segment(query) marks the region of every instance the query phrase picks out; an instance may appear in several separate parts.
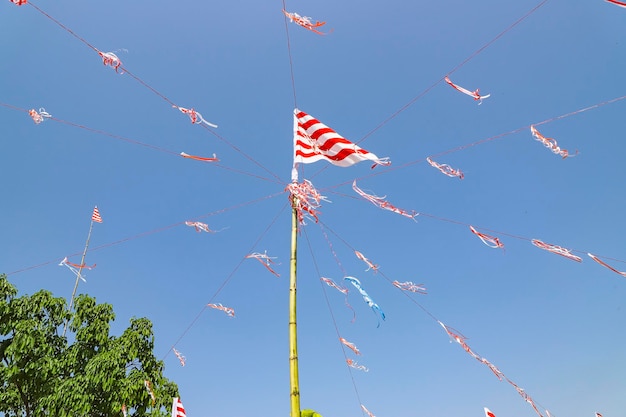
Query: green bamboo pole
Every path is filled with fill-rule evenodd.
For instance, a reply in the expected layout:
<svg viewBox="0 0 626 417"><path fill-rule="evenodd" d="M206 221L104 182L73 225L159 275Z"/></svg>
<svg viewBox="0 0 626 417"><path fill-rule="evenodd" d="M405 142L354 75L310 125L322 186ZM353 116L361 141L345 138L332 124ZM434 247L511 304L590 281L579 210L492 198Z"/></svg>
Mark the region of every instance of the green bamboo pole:
<svg viewBox="0 0 626 417"><path fill-rule="evenodd" d="M296 208L297 204L297 197L292 196L292 223L291 246L290 269L289 308L289 354L290 376L290 391L291 417L301 417L300 404L299 378L297 346L297 326L296 303L297 273L297 244L298 222L297 212Z"/></svg>
<svg viewBox="0 0 626 417"><path fill-rule="evenodd" d="M92 219L90 226L86 242L82 256L75 283L70 302L68 309L68 312L71 312L72 310L75 297L79 283L79 279L81 278L82 270L85 263L86 253L87 253L94 222ZM63 336L65 336L67 329L68 323L66 320L64 327Z"/></svg>

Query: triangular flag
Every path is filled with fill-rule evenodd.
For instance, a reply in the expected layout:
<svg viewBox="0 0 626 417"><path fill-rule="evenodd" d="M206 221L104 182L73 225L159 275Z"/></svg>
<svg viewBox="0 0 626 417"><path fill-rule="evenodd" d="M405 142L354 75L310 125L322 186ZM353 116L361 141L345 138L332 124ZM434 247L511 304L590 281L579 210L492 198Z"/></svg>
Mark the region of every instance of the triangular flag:
<svg viewBox="0 0 626 417"><path fill-rule="evenodd" d="M172 408L171 417L186 417L185 410L179 397L174 397L173 400Z"/></svg>
<svg viewBox="0 0 626 417"><path fill-rule="evenodd" d="M97 207L98 206L95 206L93 211L91 220L94 222L102 223L102 218Z"/></svg>
<svg viewBox="0 0 626 417"><path fill-rule="evenodd" d="M336 166L347 167L362 161L370 160L377 165L390 165L388 158L381 158L349 141L327 126L305 112L295 109L294 114L294 169L292 175L292 180L297 180L297 173L295 169L297 163L311 163L321 160L325 160Z"/></svg>

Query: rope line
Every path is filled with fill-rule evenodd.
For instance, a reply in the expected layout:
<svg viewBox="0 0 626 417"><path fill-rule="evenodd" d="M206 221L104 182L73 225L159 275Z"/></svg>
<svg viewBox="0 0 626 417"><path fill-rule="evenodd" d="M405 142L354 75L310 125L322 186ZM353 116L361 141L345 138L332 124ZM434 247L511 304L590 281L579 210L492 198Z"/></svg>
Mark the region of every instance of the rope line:
<svg viewBox="0 0 626 417"><path fill-rule="evenodd" d="M412 296L407 292L393 285L393 281L388 277L384 273L380 268L376 271L382 275L395 289L399 291L405 296L416 306L425 313L439 325L443 325L443 321L439 320L436 316L427 309ZM357 250L353 247L344 239L326 225L323 226L329 230L329 231L349 248L353 251ZM495 374L501 381L503 380L517 388L519 388L517 384L507 377L504 373L500 373L500 375ZM462 345L464 349L473 357L478 360L474 355L481 357L484 360L482 356L469 349L466 345ZM535 404L547 410L542 404L533 400L529 403L534 407ZM445 325L447 333L451 327ZM470 352L474 352L473 356ZM521 392L525 392L523 388ZM449 338L450 334L448 334Z"/></svg>
<svg viewBox="0 0 626 417"><path fill-rule="evenodd" d="M288 19L286 15L284 15L285 30L286 36L288 54L289 60L291 79L292 88L294 104L294 108L298 108L297 102L295 82L295 78L294 74L292 54L290 41ZM282 0L283 10L286 10L286 5L285 0Z"/></svg>
<svg viewBox="0 0 626 417"><path fill-rule="evenodd" d="M527 18L542 6L550 0L543 0L536 6L505 29L465 59L446 74L438 79L432 84L380 123L356 142L357 145L362 142L410 107L421 98L428 93L449 75L457 71L508 32ZM329 167L323 167L310 178L313 178Z"/></svg>
<svg viewBox="0 0 626 417"><path fill-rule="evenodd" d="M177 152L150 144L142 142L119 135L98 129L92 128L84 125L50 116L45 118L62 124L81 129L97 134L120 140L129 143L176 156L176 157L181 158L181 153ZM277 183L284 186L285 182L276 177L276 179L271 179L221 164L213 161L210 165L235 172L262 180ZM28 110L0 102L0 106L6 107L11 109L28 113ZM232 147L233 146L226 141L225 142ZM237 149L236 149L238 152L243 153ZM214 133L210 129L209 132ZM223 139L219 135L218 138ZM273 175L270 171L269 173Z"/></svg>
<svg viewBox="0 0 626 417"><path fill-rule="evenodd" d="M208 304L213 301L232 279L236 272L241 266L247 257L243 256L227 277L208 300L200 311L182 333L176 340L162 358L164 360L196 323L202 314L207 308ZM266 228L255 241L247 253L253 250L273 226L289 204L287 201L282 207Z"/></svg>
<svg viewBox="0 0 626 417"><path fill-rule="evenodd" d="M178 109L180 107L163 94L123 66L120 61L120 69L125 73L165 101L171 106ZM58 25L63 29L79 40L93 50L99 54L102 52L100 51L83 38L78 35L66 26L33 4L29 2L29 4L46 17ZM203 127L230 146L235 150L257 165L280 181L280 177L273 173L259 162L250 156L218 134L208 128L208 126L201 124L202 128Z"/></svg>
<svg viewBox="0 0 626 417"><path fill-rule="evenodd" d="M88 253L94 252L98 250L125 243L132 240L158 233L171 229L178 226L185 225L185 220L162 227L127 237L116 241L103 244L92 248L88 250ZM196 220L230 211L242 207L249 205L284 194L286 192L283 191L238 204L192 218L191 220ZM56 258L54 259L7 273L5 274L8 276L45 266L62 260L64 258ZM83 252L75 252L67 256L70 257L79 255Z"/></svg>
<svg viewBox="0 0 626 417"><path fill-rule="evenodd" d="M530 129L531 126L538 126L569 117L591 110L610 104L626 99L626 95L607 100L578 110L577 110L558 116L547 119L518 128L470 143L429 155L433 157L437 157L461 151L469 148L487 143L492 141L498 139L525 131ZM360 180L374 177L404 168L426 161L426 158L419 159L407 162L401 165L380 170L355 179ZM350 184L353 180L349 180L319 190L322 191Z"/></svg>
<svg viewBox="0 0 626 417"><path fill-rule="evenodd" d="M341 336L328 295L326 285L320 280L319 284L320 284L331 318L338 340ZM322 277L310 240L307 233L306 228L302 228L307 244L312 261L318 277ZM351 367L347 366L350 377L359 405L363 403L354 377L354 373ZM339 344L346 362L348 358L345 347L340 341Z"/></svg>

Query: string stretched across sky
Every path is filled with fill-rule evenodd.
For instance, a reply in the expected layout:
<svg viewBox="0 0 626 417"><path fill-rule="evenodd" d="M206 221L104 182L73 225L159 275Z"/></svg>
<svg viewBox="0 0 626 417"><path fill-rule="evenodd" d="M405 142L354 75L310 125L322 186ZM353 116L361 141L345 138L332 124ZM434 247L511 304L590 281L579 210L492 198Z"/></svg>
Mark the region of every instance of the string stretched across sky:
<svg viewBox="0 0 626 417"><path fill-rule="evenodd" d="M319 121L300 111L296 110L294 114L294 170L296 174L290 187L286 188L293 194L297 194L306 201L306 194L292 185L297 184L297 173L296 168L298 163L312 163L323 159L334 165L346 167L362 161L373 161L377 165L388 165L388 160L382 159L350 142ZM385 198L367 194L357 187L355 181L352 186L358 194L380 207L411 218L415 217L417 213L399 209L387 202ZM570 254L571 250L552 244L547 244L537 239L533 239L532 243L536 246L580 262L580 258ZM498 238L477 231L474 227L470 225L470 230L489 246L499 248L504 246ZM314 196L313 200L316 210L323 198L313 187L309 180L305 180L302 184L306 185L305 189ZM317 222L317 216L312 207L307 205L299 207L299 218L302 224L305 215L312 215ZM256 258L261 261L268 270L278 276L276 272L270 267L271 258L266 255L256 253L247 256ZM590 257L601 265L622 276L622 272L600 260L598 256L589 253ZM193 226L198 230L211 231L205 223L186 221L187 226ZM571 113L576 114L581 111L597 107L596 105ZM531 129L535 137L537 132Z"/></svg>
<svg viewBox="0 0 626 417"><path fill-rule="evenodd" d="M344 165L348 162L336 161L338 157L325 151L332 148L334 142L340 143L344 150L339 154L342 158L351 155L346 161L355 160L362 158L373 161L377 165L390 165L387 158L379 158L375 155L354 145L325 125L303 112L296 110L294 114L294 169L292 173L297 180L297 163L305 160L309 163L323 159L340 166ZM435 154L435 156L442 156L451 153L460 151L529 129L534 137L555 153L565 157L570 156L568 152L559 148L554 139L546 138L538 132L535 127L566 118L624 100L626 95L624 95L525 126ZM176 152L172 151L125 137L53 117L50 113L41 108L38 112L33 109L29 110L0 102L0 106L28 113L37 125L49 119L74 127L80 128L91 132L174 155L181 156ZM414 217L417 213L399 209L379 197L363 193L363 197L384 208L409 216ZM439 164L433 161L429 157L425 160L446 175L463 178L463 174L460 170L452 168L445 164ZM373 173L363 178L380 175L424 161L424 159L418 159L377 173ZM219 164L214 165L268 181L275 181ZM53 260L8 273L14 274L58 261L58 258ZM312 134L317 139L331 135L329 145L320 145L310 135ZM308 179L304 181L317 195L310 195L313 200L323 198ZM290 192L294 194L296 185L292 182L288 187ZM607 268L619 274L623 272L607 265ZM603 258L621 262L626 262L618 259L602 256ZM340 183L325 189L335 188L346 183ZM155 233L151 231L140 234L136 237ZM312 205L308 207L312 210L308 215L316 213ZM301 203L307 202L309 197L300 199ZM454 220L443 219L454 223L465 224ZM183 157L199 158L184 153ZM592 259L597 260L601 256L593 255ZM315 152L326 152L325 156ZM597 262L605 267L607 263ZM319 206L320 200L313 203ZM165 230L171 226L157 230ZM305 195L300 192L300 198ZM521 238L530 241L530 238ZM434 218L438 216L427 215ZM350 150L353 145L354 151Z"/></svg>
<svg viewBox="0 0 626 417"><path fill-rule="evenodd" d="M192 108L190 109L180 107L176 105L164 96L128 71L122 64L118 57L114 54L110 52L102 52L98 50L81 38L76 35L70 30L38 8L33 5L36 9L49 18L90 47L99 54L103 61L103 65L111 66L116 72L128 74L132 77L164 99L181 112L189 116L193 124L201 124L203 128L211 127L215 128L217 126L205 120L200 113L199 113ZM300 136L304 139L303 143L310 145L309 149L314 151L313 154L313 158L317 158L316 160L320 160L324 159L334 165L340 165L336 162L345 160L345 158L335 159L334 160L326 155L324 158L318 158L322 153L329 149L323 149L323 147L316 147L318 144L318 138L313 138L308 133ZM573 260L580 261L580 257L575 257L575 255L571 255L571 250L552 244L545 243L537 239L533 239L533 244L540 248L560 255ZM563 151L553 139L547 138L540 134L537 130L532 127L534 137L555 153L565 157L569 156L566 151L564 156ZM406 215L411 213L392 206L381 197L373 196L361 191L361 193L357 192L362 196L373 202L372 200L376 201L376 204L385 209L389 209L399 214ZM465 344L464 337L452 331L441 322L438 323L443 327L453 340L459 343L468 353L484 363L484 358L474 354L469 347ZM39 124L52 117L43 108L38 111L32 110L30 115L35 123ZM450 175L451 174L455 174L455 171L450 167L444 164L440 164L434 165L429 158L428 162L435 167L439 169L445 174L451 176L456 176L462 179L462 174ZM488 96L481 96L477 90L473 92L462 88L449 82L450 85L463 93L471 96L476 100L480 100L485 98ZM271 258L264 254L256 253L252 253L249 257L258 259L262 263L272 272L276 273L269 268ZM370 154L368 153L360 153L361 149L355 143L351 143L342 149L351 151L358 156ZM596 262L621 275L626 274L610 266L602 261L596 256L589 253L589 256ZM498 238L482 234L472 227L472 233L473 233L480 237L483 242L489 242L489 238L493 242L497 242ZM322 25L320 22L313 24L305 19L303 24L299 23L294 19L291 20L310 30L314 29ZM371 154L363 159L359 159L355 162L366 160L374 161L376 165L386 165L384 160L379 158L374 155L375 159L371 159ZM188 158L207 162L212 161L211 158L202 157L186 154L176 154ZM412 283L400 283L394 280L394 286L401 289L405 289L403 285L399 284L406 284L406 288L419 288L419 286ZM541 413L536 408L529 397L520 389L515 385L516 388L522 397L533 406L533 407L541 417ZM208 225L204 224L205 223L193 222L197 224L189 225L197 228L196 229L208 231ZM369 305L378 307L369 296L363 291L361 293L364 299ZM26 4L26 0L10 0L14 3L20 5ZM354 283L359 281L355 279L347 281L351 282L359 291L362 291L362 287L358 286ZM305 160L311 156L305 155L302 160L299 160L300 163L308 163L310 162ZM542 2L534 9L530 13L534 11L542 5L546 3L547 0ZM367 414L372 415L362 404L361 406ZM279 177L264 168L264 169L278 179ZM362 257L365 259L359 258L369 264L367 258ZM618 2L611 0L606 0L619 5ZM379 267L373 268L370 266L372 270L377 271ZM508 31L515 25L521 21L521 20L506 30ZM263 167L251 158L248 157L250 159L258 165ZM344 341L340 341L346 346L350 348ZM294 168L297 160L294 157ZM498 377L498 374L490 367L490 368ZM306 24L310 24L312 27L306 27ZM207 230L202 227L202 225L207 226ZM459 68L455 68L451 73L457 70ZM398 111L392 118L399 114ZM356 192L356 180L354 186ZM295 97L295 86L294 88L294 99ZM502 36L506 31L497 37ZM406 217L416 217L414 215ZM378 308L380 311L382 316L382 310ZM295 134L294 136L294 142L296 139ZM400 109L402 111L407 107ZM296 14L297 17L301 18L300 16ZM448 77L445 81L449 81ZM215 155L213 159L217 159ZM314 220L318 220L316 216ZM81 268L85 266L81 264ZM507 382L511 382L508 378ZM287 17L287 12L284 11ZM295 179L297 182L297 175ZM216 306L219 304L212 304ZM522 18L528 17L527 15ZM380 126L375 129L376 131ZM211 133L215 134L212 130ZM352 366L349 362L348 365ZM235 149L238 149L232 145ZM209 303L207 306L211 306Z"/></svg>
<svg viewBox="0 0 626 417"><path fill-rule="evenodd" d="M382 160L375 155L358 147L337 134L331 129L304 113L296 110L294 117L294 172L296 172L297 163L311 163L321 160L325 160L335 165L347 167L362 161L374 161L375 165L382 164L387 164L387 160ZM352 186L358 194L364 197L382 208L387 209L412 218L416 216L415 211L411 214L388 203L384 198L370 195L356 187L356 180ZM541 248L575 260L580 261L579 257L572 255L570 250L551 244L547 244L534 238L531 243ZM504 247L498 238L477 231L474 227L470 225L470 230L489 246L496 248ZM364 291L357 279L351 279L351 283L361 291L365 300L375 311L379 311L384 320L384 315L378 306ZM254 253L246 257L259 259L269 271L278 276L280 275L271 268L272 258L264 254ZM193 226L199 231L203 230L210 231L207 224L189 221L184 224ZM589 254L596 262L621 275L624 274L602 261L595 255ZM304 211L308 214L314 214L311 209L303 206L299 217L303 223ZM319 195L310 182L305 180L309 192ZM290 192L294 193L297 188L292 187ZM306 145L307 152L300 151ZM319 205L320 199L318 198L315 204ZM297 174L292 181L297 181ZM339 144L339 149L334 145ZM331 144L327 145L328 140Z"/></svg>
<svg viewBox="0 0 626 417"><path fill-rule="evenodd" d="M99 50L86 40L56 19L32 3L20 0L20 5L27 4L31 6L44 16L94 51L102 58L104 66L111 66L118 74L126 74L135 80L169 104L173 108L188 116L192 124L196 124L204 128L210 133L278 180L281 178L267 168L257 160L249 155L213 130L217 125L207 121L198 111L193 108L186 108L178 105L146 82L128 70L113 52L103 52Z"/></svg>
<svg viewBox="0 0 626 417"><path fill-rule="evenodd" d="M381 269L377 268L373 272L378 273L396 288L402 292L417 306L444 329L451 341L457 342L470 356L487 366L490 371L501 381L505 381L514 387L518 393L533 409L539 417L550 417L550 412L546 409L546 416L544 416L537 406L541 406L522 388L510 379L493 364L485 358L475 353L466 343L466 337L456 330L440 321L437 317L407 293L425 294L425 288L422 284L416 285L411 282L400 283L396 280L392 281ZM372 309L380 314L384 320L385 316L380 307L361 289L359 280L350 276L346 276L345 279L353 283L364 299ZM321 222L319 222L320 227L329 230L352 251L357 251L349 243ZM350 359L346 359L349 366L358 370L366 371L368 369ZM336 254L325 232L324 231L331 252L336 259ZM352 349L354 344L348 345L346 339L340 338L340 342ZM340 270L344 268L337 262ZM311 257L316 256L311 250ZM334 322L334 313L331 316ZM318 264L315 260L313 264ZM328 308L331 309L330 302Z"/></svg>

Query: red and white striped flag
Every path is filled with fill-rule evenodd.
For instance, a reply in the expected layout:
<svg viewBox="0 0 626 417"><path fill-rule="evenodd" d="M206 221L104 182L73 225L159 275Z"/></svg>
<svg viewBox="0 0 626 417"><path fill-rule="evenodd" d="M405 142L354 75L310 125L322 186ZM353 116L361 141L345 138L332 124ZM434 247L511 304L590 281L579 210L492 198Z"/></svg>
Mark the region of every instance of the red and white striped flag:
<svg viewBox="0 0 626 417"><path fill-rule="evenodd" d="M379 158L374 154L363 149L343 137L333 130L305 112L295 109L294 114L294 168L292 172L292 180L297 180L297 174L296 167L297 163L312 163L321 160L325 160L336 166L347 167L362 161L371 160L377 165L389 165L390 161L386 158Z"/></svg>
<svg viewBox="0 0 626 417"><path fill-rule="evenodd" d="M493 413L486 407L484 407L485 415L487 417L496 417L494 413Z"/></svg>
<svg viewBox="0 0 626 417"><path fill-rule="evenodd" d="M182 404L182 403L178 397L174 397L173 400L172 410L171 417L186 417L185 410Z"/></svg>
<svg viewBox="0 0 626 417"><path fill-rule="evenodd" d="M98 209L97 206L95 206L93 211L91 220L94 222L102 223L102 219Z"/></svg>

